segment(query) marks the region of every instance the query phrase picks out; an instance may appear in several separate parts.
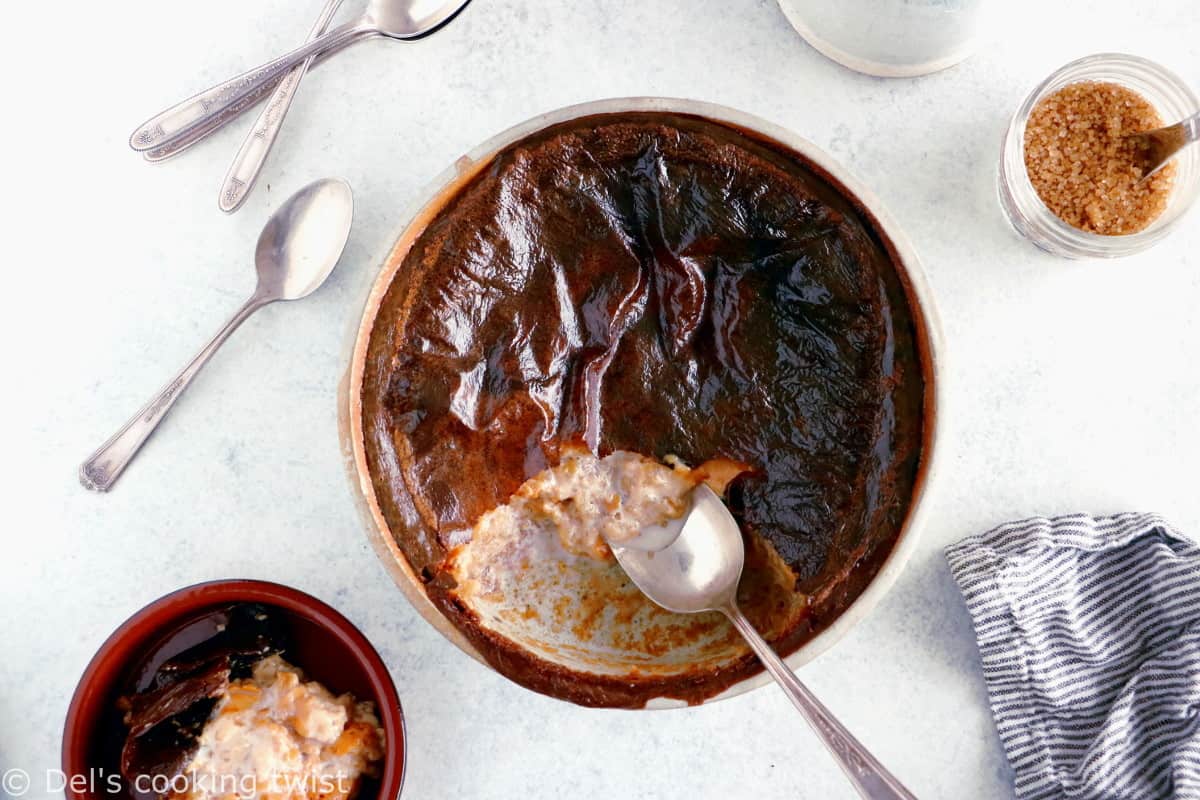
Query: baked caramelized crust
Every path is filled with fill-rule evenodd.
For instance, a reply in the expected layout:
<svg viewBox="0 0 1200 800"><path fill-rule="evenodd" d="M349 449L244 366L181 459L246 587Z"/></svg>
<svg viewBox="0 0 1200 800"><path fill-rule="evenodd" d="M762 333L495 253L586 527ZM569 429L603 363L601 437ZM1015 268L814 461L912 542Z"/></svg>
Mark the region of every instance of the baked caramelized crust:
<svg viewBox="0 0 1200 800"><path fill-rule="evenodd" d="M750 467L731 479L725 496L748 537L748 574L741 591L751 617L786 655L827 625L861 593L894 545L909 507L920 457L924 384L912 313L889 249L862 209L795 153L741 130L697 117L660 113L626 113L583 118L547 128L501 151L437 212L406 254L380 307L369 342L362 396L366 453L376 497L393 536L435 603L500 672L534 689L586 704L636 706L657 695L700 701L758 670L749 656L705 662L693 669L646 666L622 675L568 669L496 632L458 593L446 564L482 516L509 501L521 485L580 446L602 456L622 450L686 464L735 463ZM723 621L712 619L702 633L724 642ZM603 579L617 591L621 575Z"/></svg>

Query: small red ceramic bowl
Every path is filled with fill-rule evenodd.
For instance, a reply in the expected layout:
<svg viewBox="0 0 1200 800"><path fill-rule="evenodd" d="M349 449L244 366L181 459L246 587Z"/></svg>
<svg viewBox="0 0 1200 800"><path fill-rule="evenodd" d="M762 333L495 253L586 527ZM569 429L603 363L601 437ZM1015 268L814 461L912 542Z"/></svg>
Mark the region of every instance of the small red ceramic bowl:
<svg viewBox="0 0 1200 800"><path fill-rule="evenodd" d="M183 627L220 608L239 603L258 603L281 611L291 638L287 659L336 694L350 692L359 700L373 701L386 735L386 752L380 777L365 784L356 800L396 800L400 794L405 772L405 734L403 714L396 688L382 659L362 633L339 612L308 594L278 584L249 580L225 580L189 586L151 603L120 626L101 647L84 672L68 709L61 756L67 781L66 800L92 800L133 797L132 791L114 787L119 771L121 716L115 704L140 660Z"/></svg>

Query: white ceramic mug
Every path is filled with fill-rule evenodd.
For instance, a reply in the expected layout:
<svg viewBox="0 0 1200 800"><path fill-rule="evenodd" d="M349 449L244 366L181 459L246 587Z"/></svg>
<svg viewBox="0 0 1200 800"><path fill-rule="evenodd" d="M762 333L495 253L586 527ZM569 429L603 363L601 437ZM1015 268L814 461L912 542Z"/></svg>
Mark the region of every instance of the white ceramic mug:
<svg viewBox="0 0 1200 800"><path fill-rule="evenodd" d="M778 0L784 14L804 39L822 54L843 65L860 72L881 77L909 77L926 74L950 67L968 57L972 52L986 0Z"/></svg>

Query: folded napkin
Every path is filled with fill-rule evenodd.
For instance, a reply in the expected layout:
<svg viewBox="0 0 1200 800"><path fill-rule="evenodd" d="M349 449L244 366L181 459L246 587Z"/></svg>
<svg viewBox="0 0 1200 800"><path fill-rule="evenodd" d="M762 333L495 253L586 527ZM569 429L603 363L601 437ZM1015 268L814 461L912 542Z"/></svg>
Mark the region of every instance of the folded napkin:
<svg viewBox="0 0 1200 800"><path fill-rule="evenodd" d="M1006 754L1015 772L1015 794L1021 800L1052 798L1123 800L1182 798L1200 800L1200 548L1155 514L1125 514L1099 519L1081 515L1015 521L947 548L947 559L973 619L991 706Z"/></svg>

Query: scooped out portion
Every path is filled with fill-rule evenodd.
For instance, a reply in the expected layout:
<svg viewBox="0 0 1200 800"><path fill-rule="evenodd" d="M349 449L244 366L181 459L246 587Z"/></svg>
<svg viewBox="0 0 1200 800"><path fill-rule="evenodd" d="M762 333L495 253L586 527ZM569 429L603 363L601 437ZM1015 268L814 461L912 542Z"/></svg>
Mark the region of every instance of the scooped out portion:
<svg viewBox="0 0 1200 800"><path fill-rule="evenodd" d="M450 554L451 571L461 591L494 593L503 576L517 569L529 569L528 559L534 554L558 562L585 558L609 563L613 558L609 545L634 540L646 526L664 525L683 516L688 509L690 491L705 480L720 494L729 480L748 467L720 459L693 470L672 457L669 464L629 451L618 451L601 458L581 448L568 449L559 464L536 474L521 486L510 501L484 514L473 528L469 540Z"/></svg>
<svg viewBox="0 0 1200 800"><path fill-rule="evenodd" d="M688 494L701 482L707 482L720 494L731 479L749 467L719 458L693 470L671 456L666 463L635 453L620 450L600 459L584 449L568 449L561 463L530 478L518 490L511 501L485 514L474 527L469 548L486 547L485 543L519 536L521 531L543 530L554 534L563 550L573 555L605 560L612 558L608 543L619 544L634 540L647 526L660 526L683 517L689 506Z"/></svg>
<svg viewBox="0 0 1200 800"><path fill-rule="evenodd" d="M527 526L548 525L552 527L564 549L573 554L603 559L609 555L608 542L619 543L635 538L644 526L664 524L683 515L687 508L687 494L699 481L686 467L677 463L674 468L637 454L621 451L599 458L585 451L573 451L558 466L543 471L526 482L506 507L511 513L490 512L479 523L488 526L507 518ZM477 524L475 540L481 533Z"/></svg>
<svg viewBox="0 0 1200 800"><path fill-rule="evenodd" d="M628 580L608 546L634 539L647 525L661 525L684 516L690 507L690 491L703 482L720 494L748 465L718 458L692 469L673 456L661 461L626 450L599 457L580 447L569 447L558 464L541 471L522 484L509 501L482 515L466 539L451 550L444 567L455 583L450 593L494 630L547 657L576 661L591 670L625 672L631 664L641 673L651 675L678 670L678 659L714 665L737 659L745 648L719 614L679 615L659 608ZM806 612L807 598L791 591L797 578L766 540L750 536L742 597L765 631L779 633ZM605 659L595 659L595 653L622 654L616 669Z"/></svg>
<svg viewBox="0 0 1200 800"><path fill-rule="evenodd" d="M186 769L192 785L185 800L227 800L232 775L241 786L253 785L259 799L286 797L295 800L348 800L356 794L364 775L375 775L383 755L383 732L372 705L347 695L337 697L318 682L306 681L302 672L276 654L254 664L251 677L231 682L199 737L197 753Z"/></svg>
<svg viewBox="0 0 1200 800"><path fill-rule="evenodd" d="M124 739L119 766L130 796L194 800L354 800L367 778L377 777L385 751L385 735L373 704L347 693L337 696L284 658L293 645L279 612L266 606L246 602L211 611L179 628L148 654L131 679L132 691L118 699Z"/></svg>

